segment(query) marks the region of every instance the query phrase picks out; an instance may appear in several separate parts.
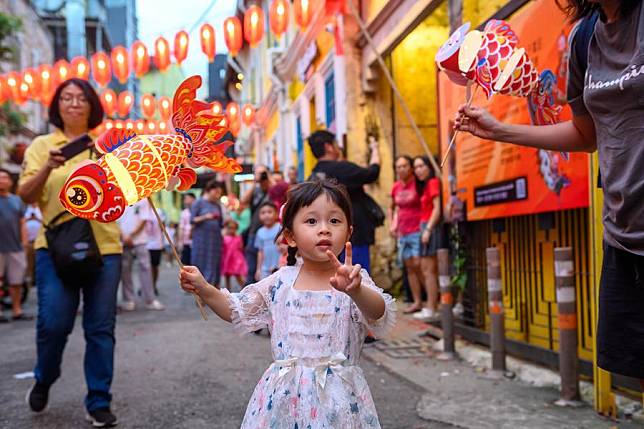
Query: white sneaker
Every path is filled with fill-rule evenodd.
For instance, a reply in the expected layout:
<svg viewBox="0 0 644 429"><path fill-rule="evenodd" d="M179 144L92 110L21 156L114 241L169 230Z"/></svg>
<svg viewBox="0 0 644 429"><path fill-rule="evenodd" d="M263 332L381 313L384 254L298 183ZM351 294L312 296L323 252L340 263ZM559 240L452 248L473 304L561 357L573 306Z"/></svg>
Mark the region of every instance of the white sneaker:
<svg viewBox="0 0 644 429"><path fill-rule="evenodd" d="M151 302L147 304L146 304L145 308L148 310L156 310L160 311L161 310L165 310L165 306L157 300L156 299Z"/></svg>
<svg viewBox="0 0 644 429"><path fill-rule="evenodd" d="M423 308L422 310L413 314L413 318L419 320L428 321L433 320L437 318L437 313L433 310L427 308Z"/></svg>
<svg viewBox="0 0 644 429"><path fill-rule="evenodd" d="M461 303L457 303L453 308L452 313L453 311L454 316L458 317L462 317L462 316L464 312L464 308L462 304Z"/></svg>
<svg viewBox="0 0 644 429"><path fill-rule="evenodd" d="M123 301L120 306L121 310L126 311L134 311L136 307L136 306L135 302L129 301Z"/></svg>

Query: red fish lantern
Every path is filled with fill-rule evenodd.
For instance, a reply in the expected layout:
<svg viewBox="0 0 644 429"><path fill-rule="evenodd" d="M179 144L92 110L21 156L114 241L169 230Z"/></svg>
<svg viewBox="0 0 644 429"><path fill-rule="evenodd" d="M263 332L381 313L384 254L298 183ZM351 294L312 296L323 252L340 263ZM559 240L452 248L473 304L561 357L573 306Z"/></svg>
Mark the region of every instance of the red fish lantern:
<svg viewBox="0 0 644 429"><path fill-rule="evenodd" d="M73 58L71 62L71 66L72 76L80 79L87 80L89 79L90 70L90 66L89 62L85 57L81 56L76 56L78 57Z"/></svg>
<svg viewBox="0 0 644 429"><path fill-rule="evenodd" d="M130 91L122 91L118 96L118 112L121 117L125 117L128 116L134 101L134 97Z"/></svg>
<svg viewBox="0 0 644 429"><path fill-rule="evenodd" d="M111 62L113 73L120 83L123 84L127 81L130 72L129 69L128 53L126 49L122 46L115 46L111 52Z"/></svg>
<svg viewBox="0 0 644 429"><path fill-rule="evenodd" d="M131 56L134 72L136 77L140 77L148 72L150 60L147 48L141 41L135 41L131 47Z"/></svg>
<svg viewBox="0 0 644 429"><path fill-rule="evenodd" d="M189 36L187 32L182 30L178 32L175 36L174 43L174 55L178 65L181 65L186 58L188 53L189 43Z"/></svg>
<svg viewBox="0 0 644 429"><path fill-rule="evenodd" d="M224 22L224 37L226 45L229 51L232 56L236 56L241 49L243 44L242 35L242 26L240 20L235 16L227 18Z"/></svg>
<svg viewBox="0 0 644 429"><path fill-rule="evenodd" d="M279 40L282 34L286 32L288 26L289 18L289 2L285 0L273 0L273 1L270 7L269 15L269 19L270 27L272 31Z"/></svg>
<svg viewBox="0 0 644 429"><path fill-rule="evenodd" d="M310 0L294 0L294 16L297 24L301 30L305 29L309 24L311 20L312 16L312 12Z"/></svg>
<svg viewBox="0 0 644 429"><path fill-rule="evenodd" d="M264 16L263 11L258 5L253 5L248 7L244 15L244 38L252 48L256 47L263 38L264 30Z"/></svg>
<svg viewBox="0 0 644 429"><path fill-rule="evenodd" d="M156 108L156 101L153 95L146 93L141 98L140 105L141 103L141 109L143 116L147 119L151 119L154 117Z"/></svg>
<svg viewBox="0 0 644 429"><path fill-rule="evenodd" d="M66 60L62 59L57 61L54 65L54 79L57 85L63 82L72 77L71 74L71 66Z"/></svg>
<svg viewBox="0 0 644 429"><path fill-rule="evenodd" d="M91 60L92 75L94 79L99 86L104 87L110 82L111 78L111 71L110 60L107 54L103 52L98 52L92 55Z"/></svg>
<svg viewBox="0 0 644 429"><path fill-rule="evenodd" d="M243 123L247 126L251 125L254 119L255 113L255 108L250 104L245 104L242 109L242 119Z"/></svg>
<svg viewBox="0 0 644 429"><path fill-rule="evenodd" d="M166 121L170 119L171 113L171 102L169 97L160 97L158 104L159 114L162 120Z"/></svg>
<svg viewBox="0 0 644 429"><path fill-rule="evenodd" d="M158 37L155 42L155 47L154 62L157 68L162 72L166 71L170 64L170 52L169 45L166 39L162 37Z"/></svg>
<svg viewBox="0 0 644 429"><path fill-rule="evenodd" d="M201 27L200 32L201 44L201 48L203 52L208 58L209 62L213 62L215 57L216 51L215 31L211 25L205 22Z"/></svg>
<svg viewBox="0 0 644 429"><path fill-rule="evenodd" d="M226 116L228 120L228 122L232 124L233 123L238 121L239 119L239 105L235 102L231 102L227 104L226 109Z"/></svg>
<svg viewBox="0 0 644 429"><path fill-rule="evenodd" d="M100 94L100 99L101 103L105 112L107 116L114 116L117 110L117 97L114 91L108 88Z"/></svg>

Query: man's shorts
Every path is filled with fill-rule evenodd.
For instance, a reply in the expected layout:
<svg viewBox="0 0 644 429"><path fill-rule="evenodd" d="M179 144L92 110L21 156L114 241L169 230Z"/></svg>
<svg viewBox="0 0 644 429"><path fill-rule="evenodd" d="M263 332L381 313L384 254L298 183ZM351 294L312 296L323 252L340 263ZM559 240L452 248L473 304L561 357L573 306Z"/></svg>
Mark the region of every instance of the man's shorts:
<svg viewBox="0 0 644 429"><path fill-rule="evenodd" d="M418 231L409 234L400 236L398 240L398 248L399 258L401 262L403 262L409 259L420 256L421 246L421 233Z"/></svg>
<svg viewBox="0 0 644 429"><path fill-rule="evenodd" d="M0 276L5 279L5 284L11 286L16 286L21 285L25 282L26 264L27 264L24 251L19 251L17 252L4 252L0 253Z"/></svg>

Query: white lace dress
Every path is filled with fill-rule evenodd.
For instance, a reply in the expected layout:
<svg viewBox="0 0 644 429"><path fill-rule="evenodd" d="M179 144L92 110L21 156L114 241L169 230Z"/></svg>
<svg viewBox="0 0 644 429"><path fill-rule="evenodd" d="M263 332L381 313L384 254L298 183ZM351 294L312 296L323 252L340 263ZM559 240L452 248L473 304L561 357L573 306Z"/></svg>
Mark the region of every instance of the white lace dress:
<svg viewBox="0 0 644 429"><path fill-rule="evenodd" d="M378 320L366 320L356 305L346 294L334 290L324 291L303 291L292 288L301 265L283 268L257 283L246 287L240 293L228 294L234 326L248 333L266 327L270 328L272 352L274 361L264 373L255 389L246 411L241 428L262 429L381 428L369 388L358 363L364 338L369 330L375 337L383 337L395 324L395 304L393 298L375 285L365 270L362 270L363 286L381 293L385 301L385 314Z"/></svg>

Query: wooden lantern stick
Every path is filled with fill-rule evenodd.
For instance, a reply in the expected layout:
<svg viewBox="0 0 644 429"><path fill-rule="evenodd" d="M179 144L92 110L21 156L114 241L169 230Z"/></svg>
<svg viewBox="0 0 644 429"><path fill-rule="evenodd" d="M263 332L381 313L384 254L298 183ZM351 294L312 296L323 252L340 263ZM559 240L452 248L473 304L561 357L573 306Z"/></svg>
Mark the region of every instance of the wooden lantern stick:
<svg viewBox="0 0 644 429"><path fill-rule="evenodd" d="M158 223L166 239L172 250L175 259L180 267L184 267L182 263L175 246L168 233L163 222L162 221L154 204L151 197L147 197L148 201L154 213ZM207 314L204 307L201 297L193 293L193 296L201 314L203 320L208 320Z"/></svg>
<svg viewBox="0 0 644 429"><path fill-rule="evenodd" d="M444 156L441 162L440 166L443 167L449 155L451 149L460 130L456 130L453 135L448 146ZM470 107L474 97L478 88L478 84L472 92L467 102L466 107L468 108ZM461 115L461 119L463 119L464 115Z"/></svg>

